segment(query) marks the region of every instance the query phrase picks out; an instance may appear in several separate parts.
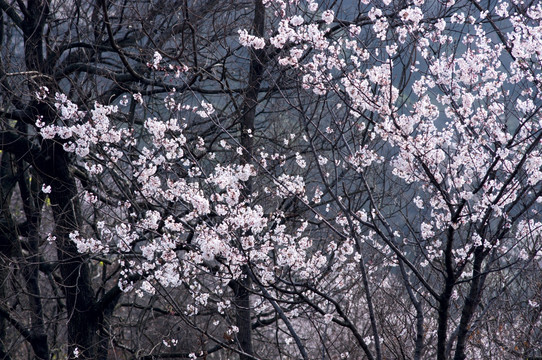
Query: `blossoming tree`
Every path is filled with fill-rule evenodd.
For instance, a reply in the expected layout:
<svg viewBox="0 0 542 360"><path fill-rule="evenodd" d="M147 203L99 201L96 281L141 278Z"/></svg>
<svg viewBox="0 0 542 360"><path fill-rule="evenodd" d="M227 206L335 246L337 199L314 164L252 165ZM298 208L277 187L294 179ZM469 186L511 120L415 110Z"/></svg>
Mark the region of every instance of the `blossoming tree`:
<svg viewBox="0 0 542 360"><path fill-rule="evenodd" d="M59 70L43 65L31 34L45 26L38 21L27 34L31 5L21 9L0 0L4 14L26 35L25 51L33 55L18 76L29 76L32 96L6 98L14 109L2 112L2 209L3 279L20 278L3 269L20 259L26 299L11 300L2 286L2 328L14 327L38 358L50 358L51 344L62 347L69 357L182 358L218 358L237 355L241 359L312 358L499 358L540 356L542 283L537 277L541 267L540 210L542 151L541 86L542 4L501 1L426 2L422 0L328 3L306 0L256 0L245 5L233 2L219 11L214 2L179 2L177 16L133 3L127 7L102 1L93 8L92 20L101 19L104 26L92 30L104 40L88 47L72 39L54 47ZM64 344L50 331L62 318L41 292L58 293L67 316L67 336ZM154 32L123 19L149 20L168 24ZM14 195L22 200L25 222L16 223ZM13 312L20 308L30 314L29 320L19 319ZM139 41L146 41L153 51L144 52ZM53 283L45 286L41 272ZM43 12L56 4L40 5Z"/></svg>

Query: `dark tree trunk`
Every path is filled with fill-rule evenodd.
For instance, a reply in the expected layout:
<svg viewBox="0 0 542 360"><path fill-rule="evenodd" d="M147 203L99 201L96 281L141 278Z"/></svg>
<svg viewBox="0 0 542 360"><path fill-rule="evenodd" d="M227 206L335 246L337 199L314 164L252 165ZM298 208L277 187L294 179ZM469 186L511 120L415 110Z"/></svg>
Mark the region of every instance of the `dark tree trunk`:
<svg viewBox="0 0 542 360"><path fill-rule="evenodd" d="M50 198L55 222L55 231L57 250L62 282L68 313L68 342L69 356L73 356L75 349L77 348L80 359L96 359L102 357L100 348L103 352L104 345L99 335L103 333L100 328L102 321L102 314L95 311L95 295L91 285L91 280L88 259L84 256L78 253L76 246L69 236L80 227L79 221L80 217L76 183L69 171L69 161L68 156L59 145L51 142L44 142L45 155L43 160L37 165L43 179L51 188Z"/></svg>
<svg viewBox="0 0 542 360"><path fill-rule="evenodd" d="M6 284L8 283L9 269L12 259L14 246L14 242L16 238L15 226L11 217L9 206L14 186L16 182L11 165L11 157L9 153L2 153L0 163L0 177L2 180L0 183L0 302L2 306L6 297ZM0 314L0 358L9 360L10 357L5 348L7 331L6 333L7 322L5 317Z"/></svg>
<svg viewBox="0 0 542 360"><path fill-rule="evenodd" d="M455 283L455 276L453 264L453 253L454 229L450 226L447 233L446 247L444 255L445 257L444 261L445 269L444 284L442 292L437 300L439 301L438 312L437 345L437 360L446 360L447 356L446 352L446 348L448 337L448 330L449 310L451 297Z"/></svg>
<svg viewBox="0 0 542 360"><path fill-rule="evenodd" d="M48 340L44 324L42 298L39 283L39 229L41 217L37 199L29 188L29 183L24 171L25 165L22 160L15 161L11 154L7 153L2 156L0 174L3 180L0 191L1 204L0 229L0 238L2 261L0 298L5 299L6 291L5 286L9 272L10 263L19 267L23 276L27 294L30 313L30 322L29 329L26 333L22 334L31 345L36 359L48 360L50 355ZM15 187L15 183L19 186L23 207L26 218L26 229L24 235L27 239L25 248L29 255L24 256L19 241L19 234L11 213L10 204ZM5 319L1 319L0 339L1 343L0 352L4 354L2 358L9 356L3 346L5 335ZM25 132L25 124L19 129ZM8 307L2 304L6 310Z"/></svg>
<svg viewBox="0 0 542 360"><path fill-rule="evenodd" d="M464 305L460 321L456 348L454 360L463 360L467 358L465 353L467 336L468 337L470 322L479 302L481 291L481 285L483 282L481 271L482 262L484 258L484 252L482 247L478 247L474 253L473 278L470 284L470 289Z"/></svg>
<svg viewBox="0 0 542 360"><path fill-rule="evenodd" d="M448 326L448 313L453 286L453 280L446 279L446 283L443 291L439 299L438 316L437 343L437 360L446 360L446 349Z"/></svg>
<svg viewBox="0 0 542 360"><path fill-rule="evenodd" d="M41 214L41 205L38 197L39 189L37 185L37 178L32 182L30 181L31 177L25 172L26 163L19 161L17 165L18 171L18 182L22 200L24 212L26 216L27 230L27 250L29 254L26 258L22 266L22 272L24 277L27 294L31 312L30 320L31 324L31 343L35 356L39 359L48 360L50 355L48 340L45 328L43 316L43 308L41 292L39 282L39 273L40 255L39 250Z"/></svg>
<svg viewBox="0 0 542 360"><path fill-rule="evenodd" d="M241 351L246 354L240 354L240 360L249 360L253 359L252 335L250 301L250 292L247 290L250 285L250 280L247 275L244 279L238 280L233 282L234 298L234 303L236 310L236 325L239 329L237 336L237 340ZM246 270L242 272L245 274Z"/></svg>
<svg viewBox="0 0 542 360"><path fill-rule="evenodd" d="M67 154L60 145L50 141L42 141L40 155L34 159L33 163L44 182L52 188L50 195L51 205L55 222L55 232L58 258L61 276L61 283L66 299L68 326L68 354L70 358L75 357L74 352L77 349L79 359L96 359L107 357L107 341L101 338L106 334L101 328L103 321L103 313L96 310L95 294L92 288L88 259L84 256L78 253L77 248L68 235L80 229L80 217L76 183L69 169L70 161ZM29 89L36 91L40 85L45 85L54 90L55 85L47 81L50 70L43 67L47 64L45 60L43 39L44 25L49 13L49 0L29 0L22 25L24 37L25 61L28 70L38 72L45 75L39 77L34 85L35 89ZM52 123L55 115L51 113L49 108L35 104L37 115L41 115L46 123Z"/></svg>
<svg viewBox="0 0 542 360"><path fill-rule="evenodd" d="M241 126L241 136L240 143L244 150L242 158L242 163L247 164L251 164L253 155L253 138L255 127L255 122L256 108L263 75L264 65L264 50L251 49L250 64L248 83L245 93L242 107ZM234 281L232 285L235 297L234 301L236 308L236 321L239 332L237 335L240 349L244 354L240 354L240 360L246 360L253 359L252 331L250 301L250 278L247 267L243 271L244 278ZM264 33L265 17L265 9L262 0L255 0L255 10L252 27L252 31L255 36L263 37ZM250 198L252 191L252 181L249 179L244 185L243 194L245 198Z"/></svg>

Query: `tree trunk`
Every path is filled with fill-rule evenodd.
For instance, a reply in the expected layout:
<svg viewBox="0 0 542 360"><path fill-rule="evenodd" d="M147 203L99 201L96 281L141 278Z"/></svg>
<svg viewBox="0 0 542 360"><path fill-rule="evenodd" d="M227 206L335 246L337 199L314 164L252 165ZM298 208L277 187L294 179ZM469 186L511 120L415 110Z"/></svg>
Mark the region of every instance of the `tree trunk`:
<svg viewBox="0 0 542 360"><path fill-rule="evenodd" d="M6 285L8 282L9 268L12 261L14 243L16 236L13 222L9 206L15 182L11 165L11 157L9 153L2 153L0 163L0 177L4 180L0 182L0 302L2 305L6 298ZM7 321L5 317L0 314L0 358L5 359L11 359L9 355L6 351L5 344L7 343L6 334Z"/></svg>
<svg viewBox="0 0 542 360"><path fill-rule="evenodd" d="M240 354L240 360L253 360L252 329L250 303L250 295L248 288L250 285L250 278L245 275L244 279L237 280L233 282L234 299L234 303L236 310L236 325L239 329L237 336L239 347L244 354ZM247 273L244 269L243 274Z"/></svg>
<svg viewBox="0 0 542 360"><path fill-rule="evenodd" d="M482 262L485 256L482 247L478 247L474 253L473 276L469 292L464 304L459 326L458 336L454 360L462 360L466 359L466 353L465 355L467 337L469 332L470 322L478 304L481 293L481 284L483 284L481 271Z"/></svg>
<svg viewBox="0 0 542 360"><path fill-rule="evenodd" d="M80 217L76 183L69 169L70 159L60 145L44 139L40 155L32 161L45 184L50 185L52 190L49 196L55 222L55 232L58 258L61 275L61 283L66 299L68 326L68 358L91 359L106 358L108 341L101 339L106 332L102 331L103 313L96 310L94 292L92 288L88 259L79 253L75 244L70 238L70 234L80 229ZM44 68L45 60L43 41L44 26L49 12L49 0L29 0L26 7L25 17L22 26L25 50L25 63L29 71L36 71L43 75L36 79L30 90L37 91L41 85L47 85L52 92L56 84L48 82L46 74L51 73L50 69ZM46 123L52 123L55 115L44 104L35 104L36 115L41 115Z"/></svg>
<svg viewBox="0 0 542 360"><path fill-rule="evenodd" d="M36 358L42 360L48 360L50 355L48 341L48 337L45 328L43 316L43 307L40 287L39 282L39 272L40 256L39 249L40 235L41 211L38 197L39 189L37 185L37 178L32 181L29 174L25 171L26 163L22 161L17 162L18 182L20 191L27 225L27 250L30 254L25 257L22 267L22 272L24 277L30 309L31 343Z"/></svg>
<svg viewBox="0 0 542 360"><path fill-rule="evenodd" d="M256 109L258 102L258 96L261 85L264 67L264 50L251 49L250 64L248 83L245 93L242 107L241 128L241 137L240 142L243 149L242 164L251 164L253 155L253 140ZM240 360L246 360L253 359L252 331L250 301L250 277L246 265L243 270L243 278L233 282L233 288L235 297L234 301L236 308L236 320L239 331L237 336L239 344L240 350L246 354L240 354ZM262 0L255 0L255 12L253 20L252 29L254 36L263 37L265 21L265 9ZM252 181L249 179L244 185L243 194L245 198L250 198L252 191Z"/></svg>
<svg viewBox="0 0 542 360"><path fill-rule="evenodd" d="M79 221L80 217L76 183L69 171L69 158L60 145L49 142L43 144L45 151L45 160L36 164L46 184L51 186L50 198L55 222L55 232L58 258L60 267L63 288L66 298L66 303L68 311L68 347L70 359L75 353L79 354L79 359L96 359L102 356L100 349L103 350L100 327L102 320L102 314L95 311L95 295L91 285L91 280L88 259L84 256L78 253L76 245L70 238L70 234L79 229Z"/></svg>

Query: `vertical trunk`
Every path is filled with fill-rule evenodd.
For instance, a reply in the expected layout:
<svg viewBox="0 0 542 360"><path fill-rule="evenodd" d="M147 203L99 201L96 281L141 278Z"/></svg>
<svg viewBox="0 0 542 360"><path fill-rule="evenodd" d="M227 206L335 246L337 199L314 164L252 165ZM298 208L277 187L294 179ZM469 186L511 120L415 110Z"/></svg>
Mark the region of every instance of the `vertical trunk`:
<svg viewBox="0 0 542 360"><path fill-rule="evenodd" d="M473 278L470 287L469 293L464 304L459 326L457 342L454 360L463 360L466 358L465 351L467 337L469 332L470 322L478 304L480 298L481 292L482 277L481 272L481 267L484 256L483 248L479 247L474 251Z"/></svg>
<svg viewBox="0 0 542 360"><path fill-rule="evenodd" d="M437 342L437 360L446 360L446 349L448 326L448 313L453 287L453 279L447 278L446 277L444 289L439 298L438 317Z"/></svg>
<svg viewBox="0 0 542 360"><path fill-rule="evenodd" d="M6 299L6 285L8 280L9 268L12 256L16 235L14 230L14 226L9 208L9 204L13 188L13 184L15 183L11 167L10 155L5 153L1 155L0 166L0 177L2 180L0 183L0 304ZM7 342L6 336L7 334L6 330L7 322L5 317L0 314L0 358L10 360L11 358L7 352L5 346Z"/></svg>
<svg viewBox="0 0 542 360"><path fill-rule="evenodd" d="M5 299L6 292L5 285L7 278L7 267L9 262L7 259L9 258L6 253L8 252L4 250L4 245L9 240L5 238L2 230L0 230L0 295L0 303ZM10 357L6 351L5 346L6 340L6 319L0 314L0 359L10 359Z"/></svg>
<svg viewBox="0 0 542 360"><path fill-rule="evenodd" d="M105 358L107 354L107 341L103 339L105 333L101 328L103 321L103 312L96 311L94 292L91 285L90 271L87 258L78 253L76 246L69 236L73 232L79 230L79 205L77 199L77 186L69 170L69 159L62 147L50 141L43 141L41 154L38 159L34 159L33 164L46 184L51 186L52 190L50 197L55 223L55 232L58 258L64 292L68 314L68 358L75 358L77 353L79 359L92 359ZM49 6L50 0L28 0L22 25L24 38L25 60L27 71L38 71L46 76L51 70L44 68L45 60L43 39L45 22L49 14ZM43 116L45 123L53 123L54 116L47 107L40 104L34 104L38 114ZM42 82L48 81L48 76L37 78L36 84L29 91L36 91ZM55 83L42 83L51 89L55 88Z"/></svg>
<svg viewBox="0 0 542 360"><path fill-rule="evenodd" d="M32 335L31 344L36 358L42 360L49 360L49 354L48 337L45 328L43 314L43 309L41 293L39 283L39 256L37 242L37 229L31 229L32 233L29 239L29 248L30 254L27 258L26 264L24 265L23 272L25 278L31 312L31 331Z"/></svg>
<svg viewBox="0 0 542 360"><path fill-rule="evenodd" d="M365 264L365 261L362 255L361 245L358 237L355 235L356 241L356 250L360 256L359 263L359 267L362 277L362 282L368 309L371 326L372 333L375 346L376 358L378 360L382 359L380 341L376 318L373 303L372 296Z"/></svg>
<svg viewBox="0 0 542 360"><path fill-rule="evenodd" d="M244 150L242 161L247 164L252 163L253 149L253 139L256 108L264 70L265 52L263 49L251 49L249 74L247 87L244 94L244 100L242 105L241 130L241 144ZM264 33L265 17L265 8L261 0L255 0L255 13L252 26L253 34L259 37L263 37ZM246 184L248 194L251 190L251 184Z"/></svg>
<svg viewBox="0 0 542 360"><path fill-rule="evenodd" d="M240 349L244 354L240 354L240 360L249 360L253 359L252 333L250 303L250 294L247 287L250 285L250 279L247 274L247 270L245 268L242 273L246 276L242 279L234 281L232 286L234 293L234 302L236 310L236 325L239 330L237 338Z"/></svg>
<svg viewBox="0 0 542 360"><path fill-rule="evenodd" d="M420 302L416 297L414 293L402 260L398 259L400 269L404 284L413 305L416 311L416 336L414 354L414 360L420 360L422 356L422 353L424 345L424 326L423 328L424 319L423 308Z"/></svg>
<svg viewBox="0 0 542 360"><path fill-rule="evenodd" d="M253 150L253 139L256 108L258 101L258 94L260 89L264 67L263 62L264 54L264 50L251 49L248 85L245 91L242 108L241 127L241 137L240 142L244 150L242 160L243 164L248 164L252 163ZM250 305L250 294L248 290L250 285L250 278L246 266L243 270L243 278L234 282L233 287L235 298L237 327L239 328L238 338L240 350L246 354L240 354L240 360L247 360L253 358L252 334ZM253 35L263 38L265 21L265 9L262 0L255 0L255 12L252 27ZM243 194L245 198L251 197L252 189L252 183L249 179L244 185L244 189Z"/></svg>
<svg viewBox="0 0 542 360"><path fill-rule="evenodd" d="M27 180L24 175L24 165L22 161L18 161L20 175L19 182L24 211L27 219L28 227L28 237L29 253L28 262L23 269L31 310L31 323L33 338L32 345L37 359L49 359L49 349L43 319L43 310L39 284L39 230L41 213L37 203L34 199L34 195L28 187ZM27 70L42 73L44 64L43 33L46 20L49 14L49 0L28 0L22 27L24 40L25 62ZM16 126L26 134L26 126L19 122ZM37 90L30 85L30 91Z"/></svg>
<svg viewBox="0 0 542 360"><path fill-rule="evenodd" d="M5 299L5 290L4 285L7 280L9 263L17 259L22 262L20 266L24 281L30 312L30 326L25 338L30 344L36 359L49 360L49 353L48 338L45 330L42 301L39 284L39 255L38 251L40 215L33 197L28 188L28 180L24 175L22 161L18 161L17 172L14 172L14 159L8 154L4 154L2 158L0 175L3 180L0 187L1 209L0 243L2 244L2 261L0 298ZM24 257L19 240L19 234L15 223L12 218L10 204L14 188L18 182L27 224L25 234L27 241L28 256ZM0 330L0 336L2 343L0 350L3 358L9 356L3 347L5 332L5 319L1 319Z"/></svg>
<svg viewBox="0 0 542 360"><path fill-rule="evenodd" d="M41 220L41 211L39 202L36 197L40 189L37 189L36 180L29 184L30 177L25 172L26 163L19 161L17 165L18 169L18 182L27 223L27 250L29 254L26 258L22 270L25 281L26 289L31 312L30 317L32 338L31 343L36 359L49 360L49 353L48 338L45 330L41 292L39 284L39 265L40 261L39 244L40 236L39 231Z"/></svg>
<svg viewBox="0 0 542 360"><path fill-rule="evenodd" d="M438 299L439 304L438 311L437 345L437 360L446 360L447 356L446 352L446 348L448 333L448 324L450 301L454 285L455 285L455 277L453 263L453 251L454 230L451 226L448 228L447 235L446 246L444 254L444 263L445 267L444 284L443 290Z"/></svg>
<svg viewBox="0 0 542 360"><path fill-rule="evenodd" d="M46 20L49 14L49 0L29 0L26 7L26 11L22 26L24 39L25 61L27 69L33 71L44 72L43 66L45 63L44 59L43 38L43 33Z"/></svg>
<svg viewBox="0 0 542 360"><path fill-rule="evenodd" d="M60 265L61 276L68 312L68 347L70 359L75 353L79 353L79 359L96 359L102 357L104 349L103 339L100 339L102 319L101 313L95 311L95 295L91 285L90 272L86 257L78 253L76 245L70 238L70 234L79 229L79 221L80 217L76 183L69 171L69 161L67 155L59 145L47 141L44 145L46 153L45 158L39 167L45 182L53 188L50 195L51 204L55 221L55 232L58 258Z"/></svg>

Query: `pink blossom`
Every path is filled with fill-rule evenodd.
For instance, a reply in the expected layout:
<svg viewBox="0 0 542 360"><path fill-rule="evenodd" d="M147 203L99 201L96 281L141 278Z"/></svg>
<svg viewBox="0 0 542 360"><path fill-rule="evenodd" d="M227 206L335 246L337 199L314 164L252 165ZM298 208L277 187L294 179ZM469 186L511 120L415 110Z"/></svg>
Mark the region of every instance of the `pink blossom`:
<svg viewBox="0 0 542 360"><path fill-rule="evenodd" d="M327 10L323 12L321 16L322 20L327 24L331 24L333 21L335 16L333 11L331 10Z"/></svg>

